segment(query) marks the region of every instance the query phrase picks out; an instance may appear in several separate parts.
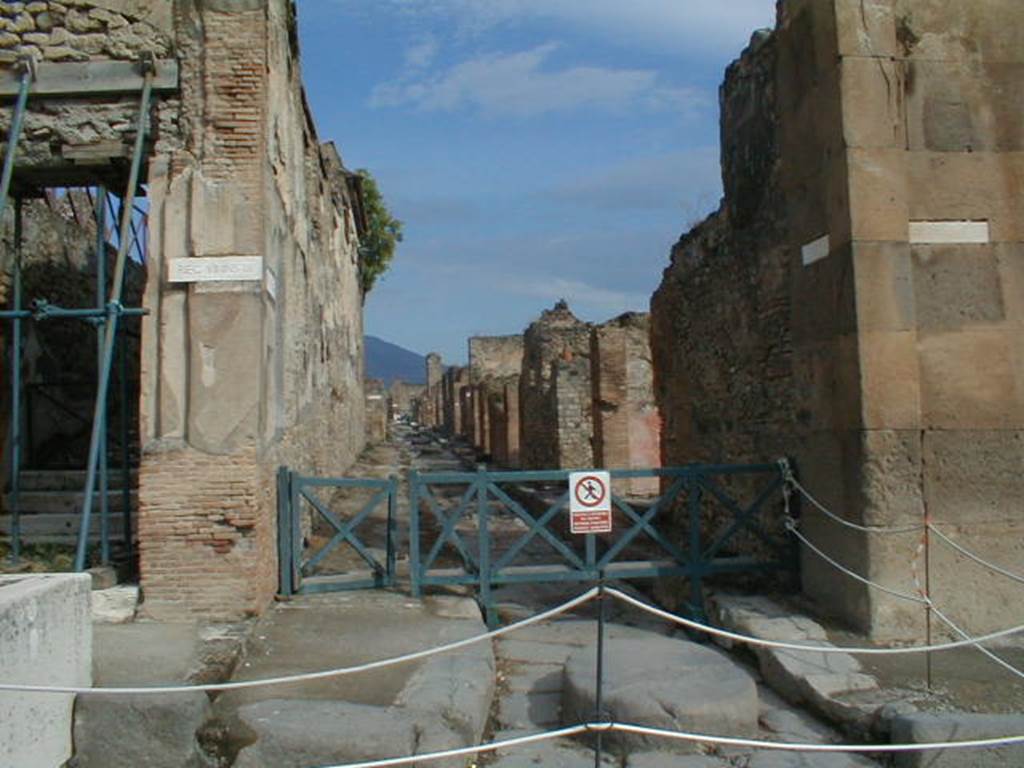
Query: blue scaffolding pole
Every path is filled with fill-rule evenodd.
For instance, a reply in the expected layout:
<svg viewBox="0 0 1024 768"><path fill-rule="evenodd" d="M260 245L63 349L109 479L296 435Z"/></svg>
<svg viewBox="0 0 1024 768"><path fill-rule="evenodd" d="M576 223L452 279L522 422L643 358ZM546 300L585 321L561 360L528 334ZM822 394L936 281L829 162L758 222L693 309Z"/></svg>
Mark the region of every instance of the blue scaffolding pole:
<svg viewBox="0 0 1024 768"><path fill-rule="evenodd" d="M22 286L22 197L15 196L13 283L12 308L0 312L0 320L12 320L11 387L12 391L10 472L11 558L16 565L22 554L20 495L22 397L22 324L24 320L77 319L95 323L97 327L98 380L74 568L80 571L86 568L94 495L98 490L101 497L101 559L104 564L111 562L107 447L108 441L108 403L114 351L121 331L120 317L137 317L147 313L144 309L122 307L121 300L127 256L137 237L132 219L135 196L140 177L156 66L151 56L141 60L143 84L129 179L121 211L118 247L109 296L107 296L106 189L101 186L99 206L95 206L97 233L96 244L97 306L88 308L65 308L37 300L25 307ZM26 57L19 61L21 77L0 178L0 217L4 212L11 189L16 153L24 122L30 88L35 75L32 58ZM123 467L124 538L129 557L132 551L131 526L129 450L127 445L126 356L122 348L120 358L122 397L120 423Z"/></svg>

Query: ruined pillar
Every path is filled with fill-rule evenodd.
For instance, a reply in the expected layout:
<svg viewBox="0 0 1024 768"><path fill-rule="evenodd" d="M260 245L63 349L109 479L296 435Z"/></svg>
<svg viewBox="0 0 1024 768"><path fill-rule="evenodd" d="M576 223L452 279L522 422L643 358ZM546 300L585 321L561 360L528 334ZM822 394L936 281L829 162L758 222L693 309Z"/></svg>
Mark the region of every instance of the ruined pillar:
<svg viewBox="0 0 1024 768"><path fill-rule="evenodd" d="M157 129L155 152L148 169L150 270L144 303L150 313L143 324L139 544L145 613L160 620L199 616L230 620L259 613L276 593L278 577L275 474L282 463L307 473L341 474L364 446L362 291L358 271L358 238L365 225L354 199L359 194L333 145L319 145L303 94L297 57L294 3L285 0L259 2L179 4L170 20L181 69L180 97Z"/></svg>
<svg viewBox="0 0 1024 768"><path fill-rule="evenodd" d="M443 402L442 381L444 374L443 362L440 354L433 352L427 355L425 359L427 390L425 400L425 409L421 415L424 426L437 428L442 425L443 411Z"/></svg>
<svg viewBox="0 0 1024 768"><path fill-rule="evenodd" d="M458 435L472 444L475 444L474 423L474 419L473 414L474 410L473 395L472 387L465 385L459 388L459 422L460 420Z"/></svg>
<svg viewBox="0 0 1024 768"><path fill-rule="evenodd" d="M648 314L628 313L593 328L591 339L591 374L593 391L594 457L596 466L611 469L647 469L660 467L660 418L654 398ZM616 482L617 486L635 495L657 495L659 491L659 478L632 478Z"/></svg>
<svg viewBox="0 0 1024 768"><path fill-rule="evenodd" d="M519 375L507 377L503 386L503 398L504 430L505 442L504 451L506 458L504 464L510 468L520 468L520 418L519 398L520 394Z"/></svg>
<svg viewBox="0 0 1024 768"><path fill-rule="evenodd" d="M525 332L522 371L520 381L520 460L524 468L535 469L584 468L593 466L590 364L590 326L576 318L564 301L545 311Z"/></svg>

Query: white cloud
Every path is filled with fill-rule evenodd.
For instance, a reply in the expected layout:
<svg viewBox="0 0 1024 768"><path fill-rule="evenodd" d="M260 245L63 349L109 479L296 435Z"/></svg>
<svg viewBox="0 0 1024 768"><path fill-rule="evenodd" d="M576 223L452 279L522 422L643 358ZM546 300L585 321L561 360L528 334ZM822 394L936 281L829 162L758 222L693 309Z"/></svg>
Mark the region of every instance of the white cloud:
<svg viewBox="0 0 1024 768"><path fill-rule="evenodd" d="M565 112L582 108L618 111L641 109L650 111L687 110L708 103L707 97L695 89L668 87L660 83L658 73L650 70L578 66L559 69L544 68L546 62L558 47L553 42L527 50L513 53L491 53L464 61L433 77L420 79L410 77L376 86L369 101L372 107L410 106L427 111L451 111L465 107L474 108L488 115L524 117L553 112Z"/></svg>
<svg viewBox="0 0 1024 768"><path fill-rule="evenodd" d="M694 206L709 210L721 195L718 147L703 147L696 149L633 157L605 169L556 184L543 195L550 199L598 209L625 210L675 210L690 216Z"/></svg>
<svg viewBox="0 0 1024 768"><path fill-rule="evenodd" d="M439 44L437 40L433 35L422 38L422 39L408 48L405 53L405 64L411 70L418 70L427 68L432 64L439 50Z"/></svg>
<svg viewBox="0 0 1024 768"><path fill-rule="evenodd" d="M527 21L546 21L593 34L620 44L656 49L662 52L719 51L738 54L755 29L773 26L775 18L775 0L622 0L374 0L381 5L406 14L438 16L449 19L464 33L477 33L497 26ZM366 0L334 0L346 4L361 4Z"/></svg>
<svg viewBox="0 0 1024 768"><path fill-rule="evenodd" d="M627 311L645 311L649 303L649 295L645 293L621 291L595 286L585 282L543 275L530 280L519 276L510 276L501 283L506 291L513 294L553 301L565 299L571 307L577 308L585 313L589 310L604 313L617 314Z"/></svg>

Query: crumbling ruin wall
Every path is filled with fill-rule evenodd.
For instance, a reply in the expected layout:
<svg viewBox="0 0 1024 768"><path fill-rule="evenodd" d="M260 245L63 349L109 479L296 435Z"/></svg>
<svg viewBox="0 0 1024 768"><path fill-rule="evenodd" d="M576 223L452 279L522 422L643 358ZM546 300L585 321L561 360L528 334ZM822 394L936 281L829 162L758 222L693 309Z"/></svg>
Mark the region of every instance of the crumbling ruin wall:
<svg viewBox="0 0 1024 768"><path fill-rule="evenodd" d="M468 385L469 379L469 372L467 367L451 367L446 370L442 384L442 422L445 433L450 436L462 436L463 430L462 389Z"/></svg>
<svg viewBox="0 0 1024 768"><path fill-rule="evenodd" d="M489 377L501 377L519 374L522 364L524 343L522 335L505 335L507 336L471 337L468 341L468 350L470 382L478 383Z"/></svg>
<svg viewBox="0 0 1024 768"><path fill-rule="evenodd" d="M364 382L366 405L366 440L371 443L380 443L387 439L389 412L386 386L382 380L374 379L369 379Z"/></svg>
<svg viewBox="0 0 1024 768"><path fill-rule="evenodd" d="M426 391L421 401L418 419L424 426L432 428L440 428L443 423L444 398L443 381L445 369L440 354L431 352L425 357Z"/></svg>
<svg viewBox="0 0 1024 768"><path fill-rule="evenodd" d="M522 367L523 351L523 337L518 335L511 336L473 337L468 340L469 380L474 390L473 399L474 406L473 443L483 454L493 456L495 451L493 431L497 425L493 424L492 417L507 418L505 410L493 411L491 405L495 398L503 399L505 381L509 376L518 375ZM504 424L499 427L501 441L507 440L508 426Z"/></svg>
<svg viewBox="0 0 1024 768"><path fill-rule="evenodd" d="M45 1L0 4L0 68L9 68L23 55L31 55L41 64L82 65L110 62L138 62L141 54L150 54L160 60L174 56L173 0L95 0L73 3ZM17 156L18 172L15 176L15 190L22 170L31 169L37 178L51 174L55 183L65 185L86 180L93 184L104 177L103 163L112 163L123 167L127 164L136 127L139 99L138 93L113 93L100 98L67 96L59 99L30 99ZM181 126L176 123L181 104L175 95L165 94L154 104L150 117L150 139L158 145L181 146ZM0 132L7 135L14 110L0 110Z"/></svg>
<svg viewBox="0 0 1024 768"><path fill-rule="evenodd" d="M1022 238L1021 151L1024 135L1019 103L1024 6L1011 0L955 5L937 0L785 0L774 35L758 34L741 59L729 68L721 94L724 203L720 211L681 239L651 305L656 392L665 420L662 445L664 463L795 459L804 483L826 506L865 526L898 526L931 520L991 560L1019 566L1019 522L1011 511L1022 490L1019 469L1024 390L1021 281L1017 264ZM854 582L806 550L802 560L804 590L824 608L879 637L923 639L925 610ZM859 533L831 522L805 503L801 528L811 540L852 570L896 590L914 592L914 563L923 572L918 534ZM953 556L932 538L929 553L933 599L976 633L1012 622L1008 587Z"/></svg>
<svg viewBox="0 0 1024 768"><path fill-rule="evenodd" d="M611 469L646 469L660 467L660 417L654 397L649 314L627 313L593 328L591 338L591 376L593 391L594 454L595 466ZM658 478L629 478L621 481L621 487L636 495L657 495L659 490Z"/></svg>
<svg viewBox="0 0 1024 768"><path fill-rule="evenodd" d="M150 269L143 342L142 463L140 474L140 554L146 613L164 619L196 614L228 618L261 612L277 588L275 472L281 463L309 473L341 474L365 444L361 296L359 274L356 194L333 146L320 144L301 87L294 5L287 0L193 3L182 1L174 5L174 41L180 64L180 99L161 108L173 110L174 141L161 139L149 165ZM239 280L208 280L235 257L247 265Z"/></svg>
<svg viewBox="0 0 1024 768"><path fill-rule="evenodd" d="M590 364L590 326L576 318L564 301L541 313L540 318L528 327L523 338L524 348L520 387L520 462L525 469L587 468L593 466Z"/></svg>
<svg viewBox="0 0 1024 768"><path fill-rule="evenodd" d="M519 410L518 406L519 386L519 374L490 380L488 397L490 454L494 463L505 468L516 468L519 464Z"/></svg>
<svg viewBox="0 0 1024 768"><path fill-rule="evenodd" d="M414 409L414 404L417 399L423 396L426 391L426 386L421 384L413 384L400 380L394 380L388 392L389 400L389 409L392 417L413 415Z"/></svg>

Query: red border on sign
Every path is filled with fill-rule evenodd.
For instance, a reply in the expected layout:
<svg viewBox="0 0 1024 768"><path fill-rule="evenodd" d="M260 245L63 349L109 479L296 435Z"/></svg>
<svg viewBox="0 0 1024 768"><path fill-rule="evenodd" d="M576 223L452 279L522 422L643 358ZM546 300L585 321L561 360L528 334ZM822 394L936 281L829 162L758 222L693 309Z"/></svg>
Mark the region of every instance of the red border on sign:
<svg viewBox="0 0 1024 768"><path fill-rule="evenodd" d="M586 475L578 480L573 490L574 496L577 502L585 507L592 508L598 506L605 500L608 491L603 481L598 477L594 475ZM589 480L593 480L601 488L601 494L595 501L588 501L581 498L579 491L582 485Z"/></svg>

